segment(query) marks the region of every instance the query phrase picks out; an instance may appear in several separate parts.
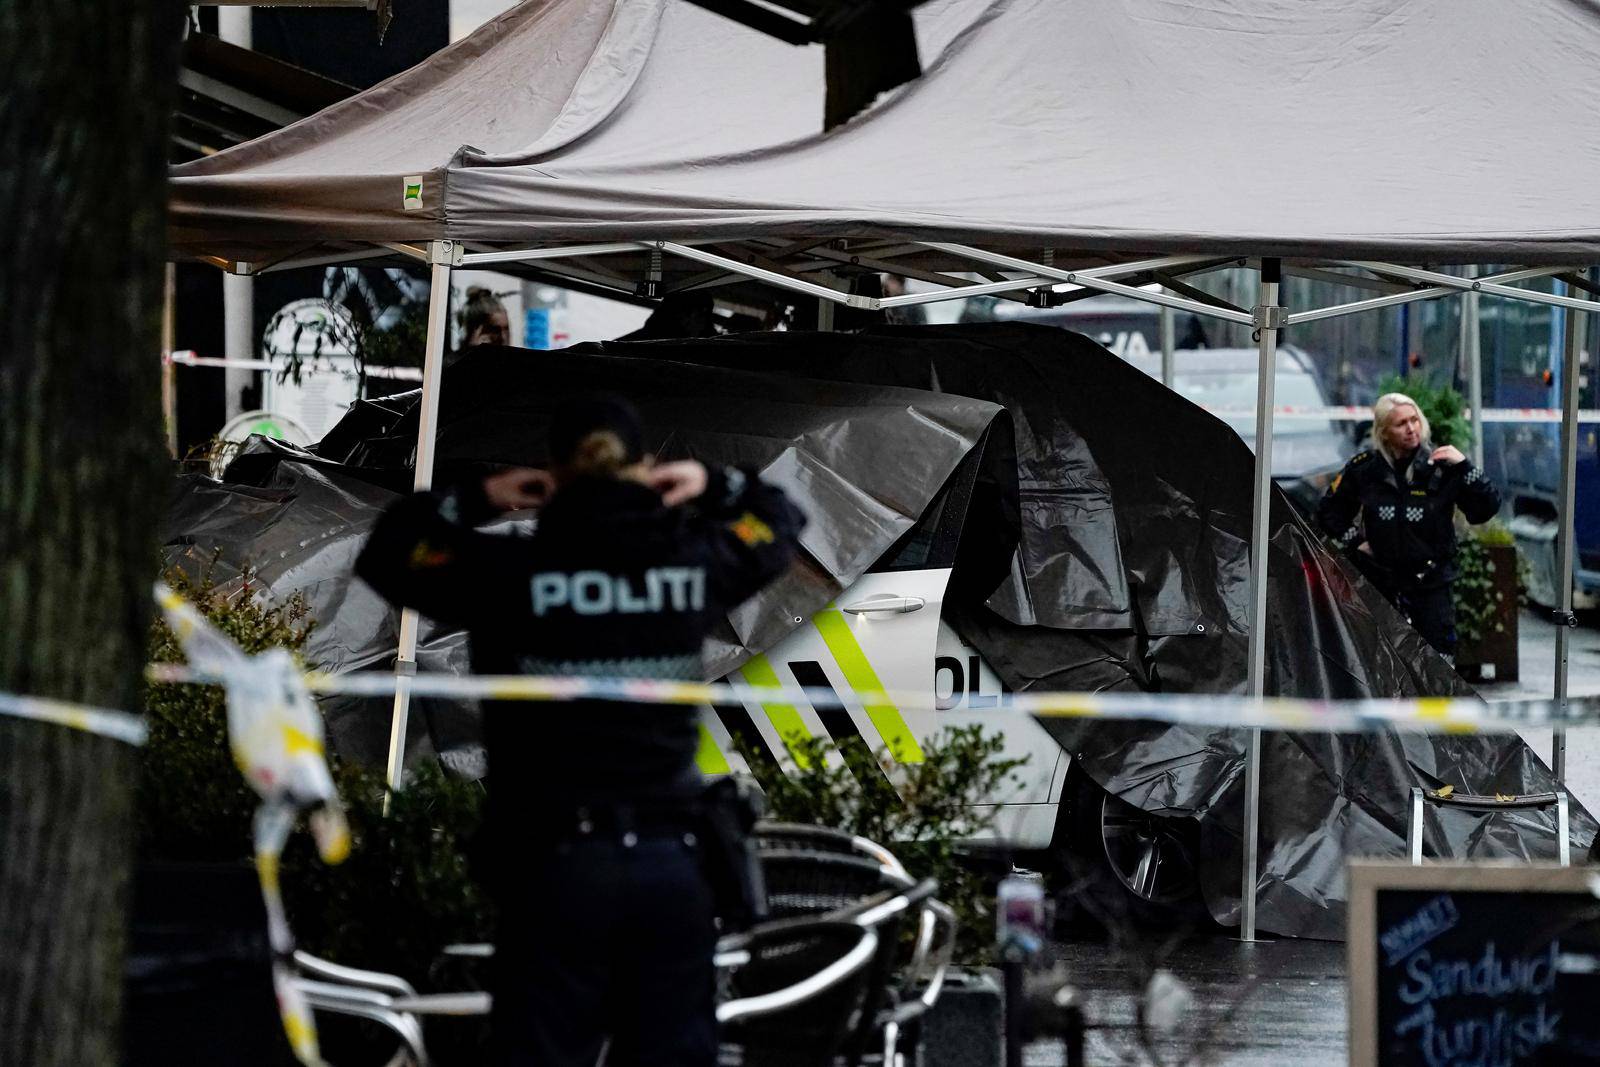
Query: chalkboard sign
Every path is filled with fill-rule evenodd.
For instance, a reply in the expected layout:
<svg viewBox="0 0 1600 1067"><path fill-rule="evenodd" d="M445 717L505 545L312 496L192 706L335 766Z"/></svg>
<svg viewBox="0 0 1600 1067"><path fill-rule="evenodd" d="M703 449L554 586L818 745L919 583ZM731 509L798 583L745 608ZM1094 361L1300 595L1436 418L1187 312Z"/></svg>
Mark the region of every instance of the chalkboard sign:
<svg viewBox="0 0 1600 1067"><path fill-rule="evenodd" d="M1359 1067L1519 1067L1526 1065L1600 1064L1600 869L1530 865L1353 863L1350 868L1349 961L1350 1062Z"/></svg>

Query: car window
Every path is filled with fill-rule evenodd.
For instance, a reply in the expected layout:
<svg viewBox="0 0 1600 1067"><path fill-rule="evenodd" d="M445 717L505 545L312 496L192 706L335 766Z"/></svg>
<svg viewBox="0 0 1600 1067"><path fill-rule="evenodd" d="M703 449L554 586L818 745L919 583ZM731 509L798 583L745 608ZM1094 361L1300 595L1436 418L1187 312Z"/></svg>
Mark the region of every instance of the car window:
<svg viewBox="0 0 1600 1067"><path fill-rule="evenodd" d="M1256 402L1257 383L1255 373L1217 373L1219 374L1177 375L1174 380L1174 388L1180 395L1202 406L1253 409ZM1323 402L1314 377L1301 372L1279 372L1275 381L1275 406L1321 407Z"/></svg>
<svg viewBox="0 0 1600 1067"><path fill-rule="evenodd" d="M892 546L869 571L878 572L950 568L954 567L962 527L981 465L985 441L980 441L958 465L917 523Z"/></svg>
<svg viewBox="0 0 1600 1067"><path fill-rule="evenodd" d="M1160 350L1160 311L1152 305L1127 301L1114 308L1092 307L1075 302L1050 309L1033 308L1019 303L987 297L967 299L957 320L963 322L994 321L1022 321L1054 326L1083 334L1120 356L1127 357ZM1174 313L1174 336L1176 349L1198 349L1214 347L1207 321L1192 313L1179 310Z"/></svg>

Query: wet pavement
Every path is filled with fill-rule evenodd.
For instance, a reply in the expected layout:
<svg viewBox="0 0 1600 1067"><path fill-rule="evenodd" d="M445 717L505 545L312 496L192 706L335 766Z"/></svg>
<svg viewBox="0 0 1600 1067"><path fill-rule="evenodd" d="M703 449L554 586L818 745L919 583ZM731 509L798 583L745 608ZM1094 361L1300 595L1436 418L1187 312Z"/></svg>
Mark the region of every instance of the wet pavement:
<svg viewBox="0 0 1600 1067"><path fill-rule="evenodd" d="M1184 983L1192 998L1171 1031L1142 1033L1136 1021L1136 1001L1155 961L1153 951L1118 950L1102 943L1060 943L1052 947L1081 996L1089 1028L1085 1051L1088 1065L1223 1064L1250 1067L1318 1067L1346 1062L1345 946L1338 943L1289 939L1245 945L1220 933L1191 941L1165 956L1163 965ZM1027 1067L1053 1067L1065 1064L1064 1048L1058 1042L1040 1041L1028 1047Z"/></svg>
<svg viewBox="0 0 1600 1067"><path fill-rule="evenodd" d="M1529 698L1550 698L1554 691L1556 626L1548 620L1548 613L1537 609L1524 609L1519 620L1519 680L1514 683L1485 684L1477 687L1482 696L1489 701ZM1568 782L1572 795L1593 813L1600 813L1600 727L1584 727L1567 731ZM1572 696L1600 694L1600 613L1586 612L1580 615L1582 624L1570 632L1568 693ZM1551 752L1551 730L1522 730L1522 736L1548 764Z"/></svg>
<svg viewBox="0 0 1600 1067"><path fill-rule="evenodd" d="M1344 944L1291 939L1246 946L1219 931L1192 939L1161 957L1160 964L1182 981L1193 997L1177 1028L1159 1035L1141 1031L1135 1014L1139 996L1158 958L1150 947L1118 949L1101 942L1053 943L1052 951L1078 991L1090 1025L1085 1059L1089 1065L1238 1065L1248 1067L1320 1067L1347 1062L1345 951ZM1520 622L1520 680L1478 687L1488 701L1552 696L1556 628L1537 610L1524 610ZM1575 797L1593 812L1600 812L1600 726L1568 732L1568 784ZM1582 625L1571 633L1569 694L1600 695L1600 615L1585 614ZM1056 1067L1067 1062L1060 1042L1040 1041L1028 1046L1027 1067ZM1550 730L1529 730L1523 736L1548 764L1551 750Z"/></svg>

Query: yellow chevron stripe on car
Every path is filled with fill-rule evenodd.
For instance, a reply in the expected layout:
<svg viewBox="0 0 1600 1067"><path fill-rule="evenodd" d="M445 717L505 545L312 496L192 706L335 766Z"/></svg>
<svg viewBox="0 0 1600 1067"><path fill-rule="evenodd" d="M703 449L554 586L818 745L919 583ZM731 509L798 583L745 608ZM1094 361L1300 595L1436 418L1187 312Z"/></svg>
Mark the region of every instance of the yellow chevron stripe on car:
<svg viewBox="0 0 1600 1067"><path fill-rule="evenodd" d="M812 735L794 706L786 703L764 703L762 707L787 747L792 739L809 739ZM785 687L765 654L756 654L740 669L740 673L751 687L761 689L781 689ZM796 755L797 762L803 767L808 765ZM791 755L795 755L791 746Z"/></svg>
<svg viewBox="0 0 1600 1067"><path fill-rule="evenodd" d="M864 709L878 731L893 758L899 763L922 763L924 755L915 737L896 706L888 701L885 689L841 612L833 607L814 614L813 623L844 675L848 685L863 701Z"/></svg>
<svg viewBox="0 0 1600 1067"><path fill-rule="evenodd" d="M702 774L710 775L731 773L731 768L727 759L718 746L709 729L703 722L698 727L698 743L695 758L697 766Z"/></svg>

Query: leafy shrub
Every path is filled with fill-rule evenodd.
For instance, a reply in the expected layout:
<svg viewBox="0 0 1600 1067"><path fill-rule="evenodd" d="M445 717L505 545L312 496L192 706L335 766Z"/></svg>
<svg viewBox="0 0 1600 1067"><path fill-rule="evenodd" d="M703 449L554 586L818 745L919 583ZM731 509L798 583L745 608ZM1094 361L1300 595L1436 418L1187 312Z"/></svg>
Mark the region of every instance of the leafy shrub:
<svg viewBox="0 0 1600 1067"><path fill-rule="evenodd" d="M228 861L251 856L251 821L258 799L233 763L228 742L224 691L218 686L159 684L147 688L144 711L150 738L143 750L143 771L138 789L137 825L139 853L143 860ZM304 598L296 595L277 607L265 607L252 598L249 577L235 594L226 595L216 587L209 567L197 580L174 568L164 576L170 587L200 608L204 616L249 654L280 646L298 654L314 628ZM149 658L156 663L185 663L180 645L163 618L152 624Z"/></svg>
<svg viewBox="0 0 1600 1067"><path fill-rule="evenodd" d="M380 771L334 760L333 777L348 810L353 842L352 855L339 867L324 866L304 833L292 838L283 860L283 883L287 908L301 948L348 965L392 971L421 984L442 946L453 941L488 939L491 927L486 897L468 867L467 843L481 821L484 791L479 784L453 779L433 763L417 769L383 815L384 777ZM245 861L252 855L251 822L258 799L232 763L227 737L225 699L220 686L151 685L145 707L150 732L139 791L139 851L142 859L173 861ZM303 598L296 596L273 608L252 598L249 581L228 596L218 590L207 573L197 582L176 571L167 574L167 582L248 653L279 646L299 652L314 626ZM166 622L157 620L152 629L151 654L156 662L183 662L181 649Z"/></svg>
<svg viewBox="0 0 1600 1067"><path fill-rule="evenodd" d="M1459 541L1456 562L1457 575L1452 587L1458 638L1464 645L1476 644L1491 634L1503 632L1505 627L1500 618L1503 595L1495 589L1496 565L1488 548L1500 546L1515 546L1514 536L1505 524L1497 519L1467 532ZM1525 602L1527 561L1518 552L1515 556L1517 571L1518 608Z"/></svg>
<svg viewBox="0 0 1600 1067"><path fill-rule="evenodd" d="M352 833L351 856L335 868L322 864L307 834L292 839L284 857L284 892L296 936L304 949L336 962L400 974L420 986L429 985L429 972L447 943L490 941L493 925L487 894L471 866L472 841L483 819L484 786L455 778L431 760L408 773L405 789L393 794L388 814L383 811L386 780L382 771L341 761L334 768L335 783L346 806Z"/></svg>
<svg viewBox="0 0 1600 1067"><path fill-rule="evenodd" d="M988 960L993 940L993 884L961 858L960 842L968 836L994 828L995 808L975 809L975 805L989 801L1011 781L1026 759L998 759L1004 745L1001 736L974 725L950 728L922 746L925 758L921 764L891 764L884 749L875 755L859 737L838 745L826 738L791 738L787 745L800 769L787 774L767 757L748 748L741 750L766 794L770 819L827 826L871 839L892 848L913 876L937 878L940 898L956 910L958 921L957 958L965 962ZM883 771L895 765L898 791Z"/></svg>

